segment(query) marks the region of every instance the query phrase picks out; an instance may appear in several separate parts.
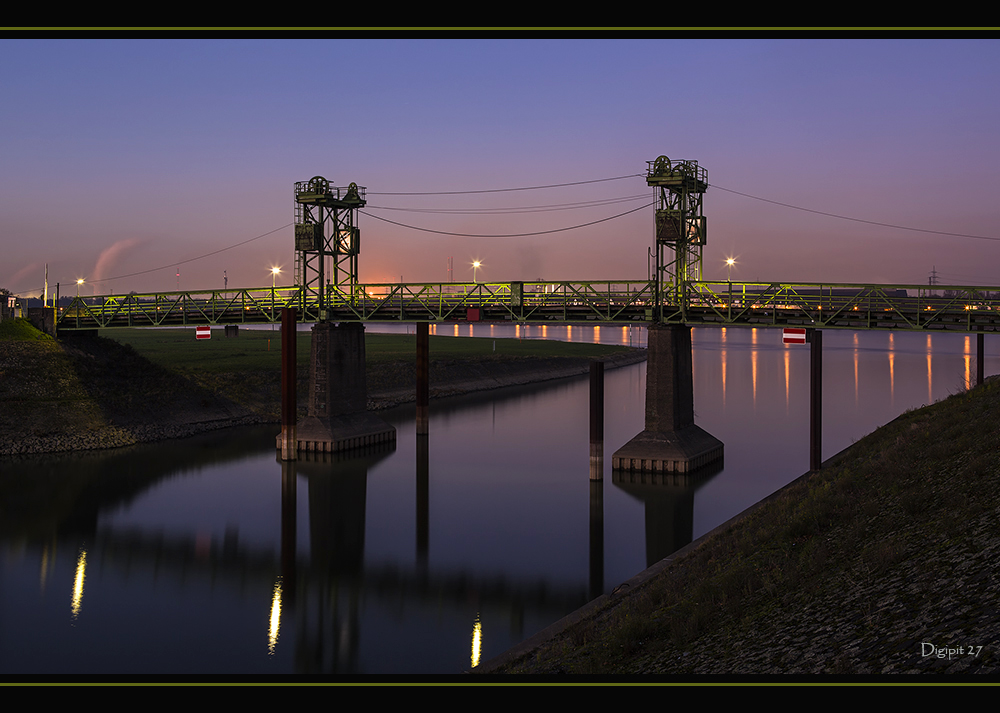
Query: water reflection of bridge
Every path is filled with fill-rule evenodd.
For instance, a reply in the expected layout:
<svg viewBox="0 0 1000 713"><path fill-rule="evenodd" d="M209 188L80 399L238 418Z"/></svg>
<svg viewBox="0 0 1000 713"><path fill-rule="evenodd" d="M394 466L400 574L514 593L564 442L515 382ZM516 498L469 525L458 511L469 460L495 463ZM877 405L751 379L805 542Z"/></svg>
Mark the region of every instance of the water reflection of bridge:
<svg viewBox="0 0 1000 713"><path fill-rule="evenodd" d="M121 572L128 576L155 573L157 577L180 582L201 579L257 595L263 591L269 591L282 572L294 571L296 598L313 589L323 589L333 585L338 589L391 600L403 597L416 603L467 602L473 599L483 604L518 611L565 612L580 606L588 600L587 588L575 586L561 587L543 579L517 581L509 577L477 574L464 571L445 572L418 568L408 570L393 564L341 571L331 570L308 559L299 560L291 569L274 548L243 546L235 536L218 540L186 534L171 535L134 529L99 530L87 552L89 560L100 563L101 569Z"/></svg>
<svg viewBox="0 0 1000 713"><path fill-rule="evenodd" d="M356 665L365 605L377 604L388 611L452 606L457 610L474 601L479 608L508 616L513 638L521 640L526 619L556 620L604 592L603 483L591 483L590 581L561 582L543 577L516 577L428 566L430 511L426 439L418 439L415 468L416 500L415 565L365 564L365 539L368 470L394 451L390 446L345 454L310 454L297 461L275 463L274 489L284 500L280 528L270 544L256 536L243 540L237 528L204 533L108 523L102 513L112 512L168 479L198 473L191 461L222 464L244 460L247 450L260 451L259 431L273 433L273 426L220 438L215 434L192 437L184 448L145 445L106 453L73 454L71 468L57 457L46 459L44 467L26 461L24 474L5 468L8 483L22 482L33 495L23 497L7 491L8 501L20 503L20 517L7 520L3 539L39 543L34 547L76 548L78 542L87 542L87 568L125 582L157 582L156 587L187 586L203 583L223 589L264 613L278 582L281 589L280 611L283 630L294 632L298 660L315 672L352 672ZM626 491L646 502L647 513L662 522L687 523L686 531L651 523L647 526L646 558L651 562L691 541L692 485L663 483L642 493L625 484ZM297 488L308 488L309 543L295 543ZM69 499L52 500L53 491L73 494Z"/></svg>

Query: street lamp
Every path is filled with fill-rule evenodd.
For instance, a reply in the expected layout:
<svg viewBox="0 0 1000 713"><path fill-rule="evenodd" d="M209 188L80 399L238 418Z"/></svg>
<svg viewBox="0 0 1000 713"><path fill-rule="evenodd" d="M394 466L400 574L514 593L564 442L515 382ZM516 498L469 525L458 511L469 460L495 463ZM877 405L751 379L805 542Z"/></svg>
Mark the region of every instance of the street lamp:
<svg viewBox="0 0 1000 713"><path fill-rule="evenodd" d="M80 287L84 282L83 278L78 278L76 282L77 282L77 297L79 300L80 294Z"/></svg>
<svg viewBox="0 0 1000 713"><path fill-rule="evenodd" d="M481 262L479 260L475 260L472 264L474 271L474 283L478 282L477 276L479 267L481 266Z"/></svg>
<svg viewBox="0 0 1000 713"><path fill-rule="evenodd" d="M274 330L274 326L275 296L275 281L276 277L280 272L280 268L276 267L271 267L272 281L272 331Z"/></svg>
<svg viewBox="0 0 1000 713"><path fill-rule="evenodd" d="M735 263L735 259L731 257L726 259L727 269L727 281L731 281L731 268Z"/></svg>

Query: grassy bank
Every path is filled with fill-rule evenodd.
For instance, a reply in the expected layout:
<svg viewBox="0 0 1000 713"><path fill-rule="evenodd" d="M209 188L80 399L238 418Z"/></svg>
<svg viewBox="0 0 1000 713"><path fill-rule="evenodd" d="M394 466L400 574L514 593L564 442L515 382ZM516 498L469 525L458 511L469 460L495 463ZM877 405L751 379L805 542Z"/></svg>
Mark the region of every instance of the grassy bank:
<svg viewBox="0 0 1000 713"><path fill-rule="evenodd" d="M237 337L226 338L222 330L215 329L210 340L195 340L193 328L185 329L129 329L101 330L100 335L130 346L153 362L175 370L195 370L208 372L280 370L281 340L280 331L241 329ZM536 358L595 358L627 351L627 347L541 340L499 339L432 335L429 339L430 359L449 360L494 360ZM415 362L416 338L414 334L390 334L368 333L366 337L366 359L372 364ZM308 367L311 337L309 332L298 332L297 337L297 359L300 371Z"/></svg>
<svg viewBox="0 0 1000 713"><path fill-rule="evenodd" d="M39 434L73 430L92 430L106 424L99 406L80 378L75 368L73 358L65 352L59 342L35 328L25 319L0 320L0 424L4 438L19 438Z"/></svg>
<svg viewBox="0 0 1000 713"><path fill-rule="evenodd" d="M99 336L64 333L58 341L47 337L23 320L0 322L0 455L116 447L146 440L179 437L201 430L249 422L279 422L280 418L280 332L267 330L241 330L238 337L225 337L223 330L214 330L212 340L195 340L194 329L105 330ZM430 345L432 398L582 373L591 358L635 360L635 352L624 347L526 340L431 336ZM383 408L414 400L416 335L370 334L366 335L366 371L370 408ZM310 333L298 335L298 403L303 416L308 404Z"/></svg>
<svg viewBox="0 0 1000 713"><path fill-rule="evenodd" d="M1000 536L995 525L1000 514L1000 435L995 414L1000 413L1000 380L990 379L985 385L904 415L855 444L837 462L790 485L765 502L691 546L649 576L638 578L538 646L502 662L489 672L511 673L658 674L769 674L1000 673Z"/></svg>
<svg viewBox="0 0 1000 713"><path fill-rule="evenodd" d="M278 419L280 414L280 364L281 344L280 331L240 329L238 337L225 337L222 330L214 330L210 340L195 340L193 329L104 330L101 334L127 346L151 362L184 377L202 388L231 400L267 418ZM429 341L431 397L466 391L479 381L485 385L494 376L516 379L516 373L595 358L606 358L631 352L627 347L539 340L476 338L431 335ZM379 408L411 400L415 384L416 338L415 334L390 334L368 333L366 337L366 374L371 408ZM297 356L300 411L308 404L308 377L311 337L309 331L297 334Z"/></svg>

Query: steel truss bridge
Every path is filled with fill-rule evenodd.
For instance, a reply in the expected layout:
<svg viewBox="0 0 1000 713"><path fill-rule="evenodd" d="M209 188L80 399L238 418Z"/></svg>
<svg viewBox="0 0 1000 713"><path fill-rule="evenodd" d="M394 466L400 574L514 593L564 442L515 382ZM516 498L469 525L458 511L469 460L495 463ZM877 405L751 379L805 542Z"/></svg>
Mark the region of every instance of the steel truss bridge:
<svg viewBox="0 0 1000 713"><path fill-rule="evenodd" d="M697 326L795 326L822 329L1000 332L1000 287L687 281L681 289L657 292L655 280L609 280L573 282L434 283L369 284L352 286L349 291L327 290L320 298L302 287L273 287L76 297L68 307L58 309L56 324L62 330L133 327L280 323L282 308L295 307L301 322L437 322L480 321L526 323L655 323ZM682 295L682 301L666 302L666 295Z"/></svg>

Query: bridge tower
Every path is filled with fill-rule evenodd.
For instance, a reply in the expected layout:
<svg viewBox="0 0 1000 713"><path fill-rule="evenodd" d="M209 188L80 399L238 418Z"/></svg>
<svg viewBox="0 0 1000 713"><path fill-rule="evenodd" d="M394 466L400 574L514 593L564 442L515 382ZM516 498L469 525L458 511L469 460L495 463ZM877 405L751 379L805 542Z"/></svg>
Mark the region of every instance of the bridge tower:
<svg viewBox="0 0 1000 713"><path fill-rule="evenodd" d="M366 205L365 189L352 182L347 188L334 187L325 177L315 176L311 180L295 183L295 220L296 284L300 287L301 303L299 309L301 321L314 321L311 338L309 401L306 414L295 426L296 451L329 453L356 448L395 444L395 427L367 411L366 359L364 325L358 322L332 323L329 319L331 303L335 300L353 301L358 291L358 261L360 234L357 225L358 210ZM294 450L289 443L282 452Z"/></svg>
<svg viewBox="0 0 1000 713"><path fill-rule="evenodd" d="M674 305L686 312L687 281L700 280L702 275L702 252L706 239L706 225L703 210L703 197L708 186L707 171L694 161L685 160L671 161L667 156L661 156L648 164L646 183L657 191L657 205L655 215L656 272L655 279L657 321L662 321L664 303Z"/></svg>
<svg viewBox="0 0 1000 713"><path fill-rule="evenodd" d="M318 305L320 322L325 322L332 292L352 300L357 290L360 234L357 224L358 210L366 205L364 188L352 182L345 188L338 188L320 175L309 180L295 183L295 213L296 285L302 288L302 310L309 312L312 304Z"/></svg>
<svg viewBox="0 0 1000 713"><path fill-rule="evenodd" d="M657 189L657 206L655 216L656 274L654 278L656 313L648 329L645 410L645 429L612 456L612 468L620 478L633 477L628 473L679 474L687 475L721 465L725 445L694 423L694 402L691 327L685 323L688 281L701 279L702 251L705 240L705 220L703 212L703 195L708 186L706 171L693 161L674 161L662 155L648 165L647 184ZM681 323L665 324L664 315L667 307L681 310Z"/></svg>

